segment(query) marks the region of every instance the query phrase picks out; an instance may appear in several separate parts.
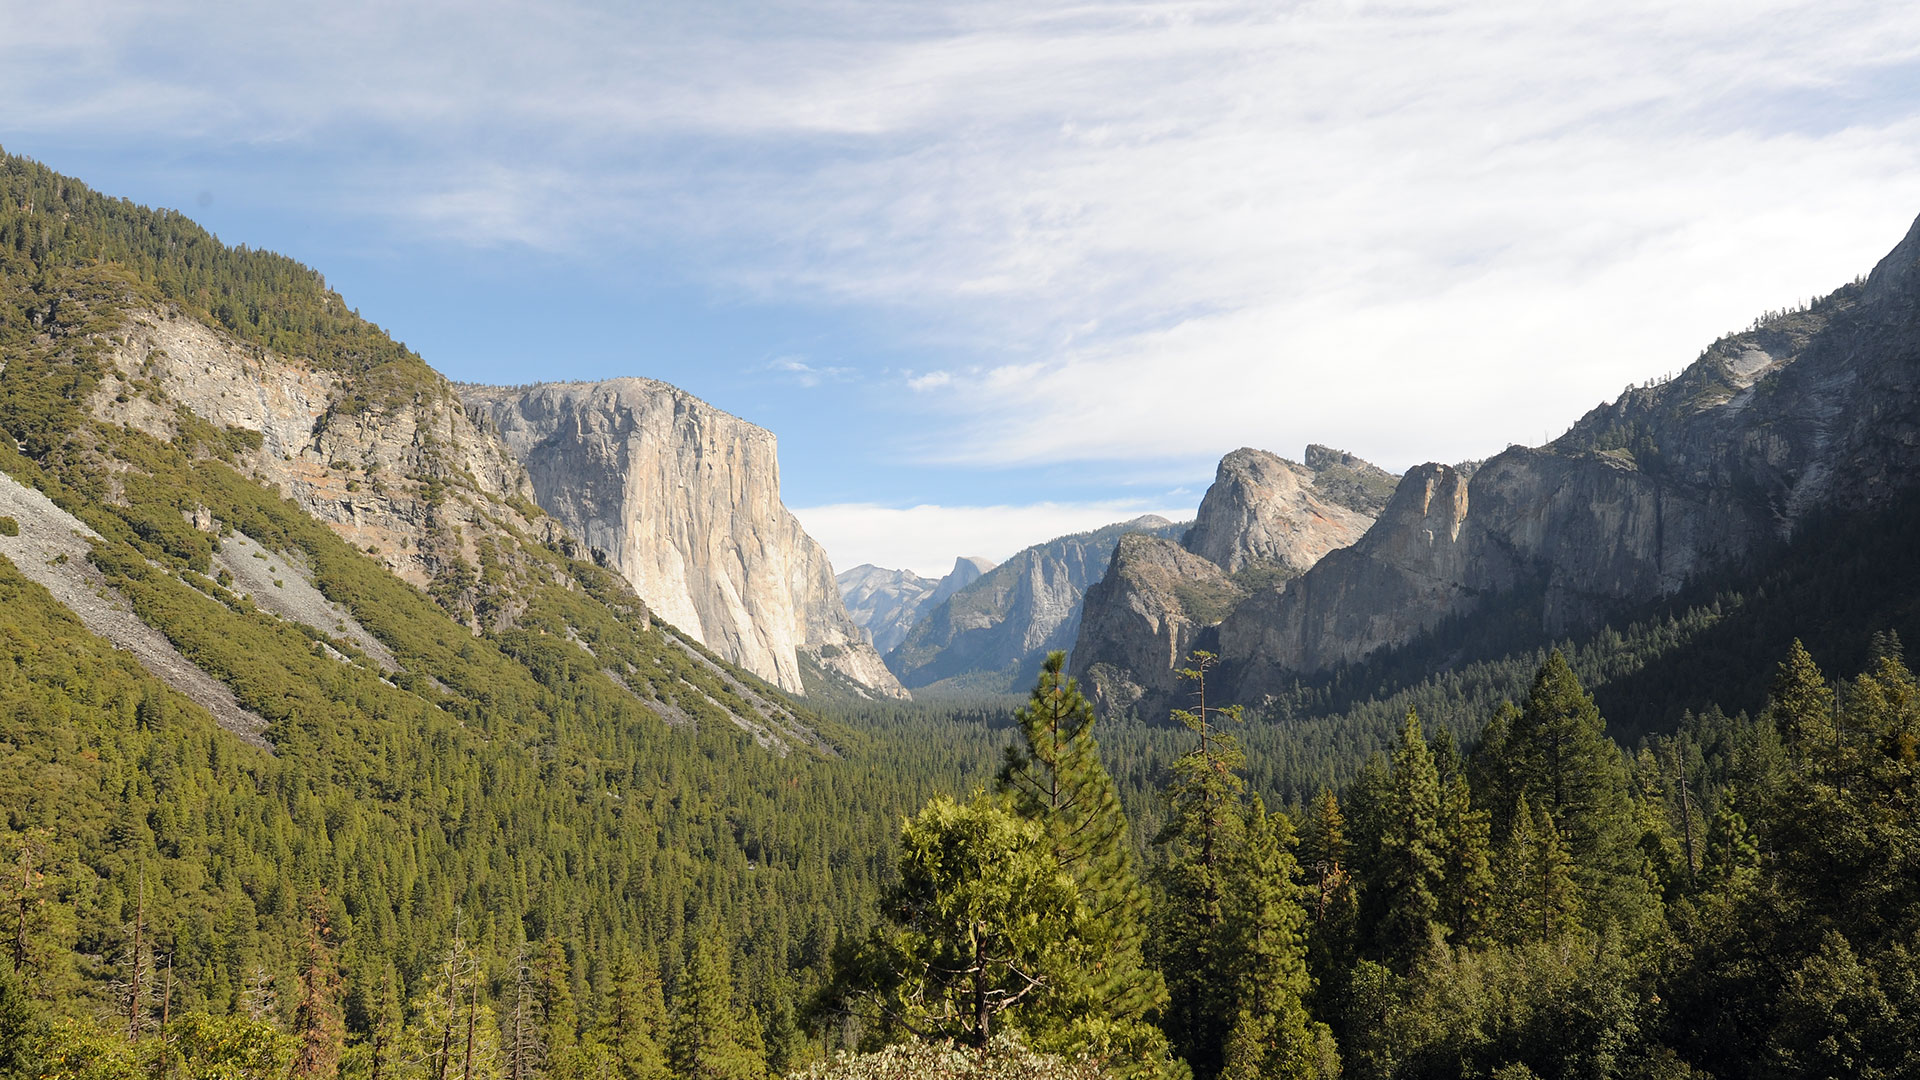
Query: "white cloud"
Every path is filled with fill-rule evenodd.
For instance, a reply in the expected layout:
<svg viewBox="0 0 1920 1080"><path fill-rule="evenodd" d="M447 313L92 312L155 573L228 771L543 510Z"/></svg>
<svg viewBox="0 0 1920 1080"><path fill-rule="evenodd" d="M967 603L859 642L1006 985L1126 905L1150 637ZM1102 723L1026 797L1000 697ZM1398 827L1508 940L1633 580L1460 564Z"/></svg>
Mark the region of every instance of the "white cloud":
<svg viewBox="0 0 1920 1080"><path fill-rule="evenodd" d="M1139 460L1318 439L1393 464L1479 455L1556 429L1620 385L1683 365L1718 333L1849 279L1894 243L1920 203L1920 6L1864 0L1614 0L1608 3L1187 0L666 6L620 10L526 0L400 7L357 0L305 7L77 0L0 38L0 131L94 130L234 145L276 140L333 151L319 195L424 237L617 261L633 248L672 249L677 270L727 294L902 312L943 349L940 369L909 377L920 444L884 449L947 462ZM1043 431L1008 419L1036 399L1056 414Z"/></svg>
<svg viewBox="0 0 1920 1080"><path fill-rule="evenodd" d="M858 373L855 368L844 366L814 365L798 357L779 357L764 365L764 370L782 373L790 377L793 381L806 388L814 388L825 382L845 382L856 378Z"/></svg>
<svg viewBox="0 0 1920 1080"><path fill-rule="evenodd" d="M1154 513L1175 521L1191 519L1194 507L1159 507L1143 501L1115 501L1074 503L1047 502L1025 505L892 507L868 503L833 504L792 509L808 533L826 549L837 572L867 563L937 578L950 571L957 556L978 556L1001 562L1029 545Z"/></svg>

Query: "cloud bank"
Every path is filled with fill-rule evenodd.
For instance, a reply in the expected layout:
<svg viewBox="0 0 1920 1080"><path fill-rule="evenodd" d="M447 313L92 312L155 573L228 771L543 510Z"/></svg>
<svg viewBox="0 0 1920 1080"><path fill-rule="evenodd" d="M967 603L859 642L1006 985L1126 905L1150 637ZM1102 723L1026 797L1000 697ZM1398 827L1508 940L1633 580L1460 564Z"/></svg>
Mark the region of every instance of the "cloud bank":
<svg viewBox="0 0 1920 1080"><path fill-rule="evenodd" d="M290 207L375 229L384 244L423 244L507 263L524 251L602 267L635 261L718 296L838 310L857 334L864 313L885 313L884 367L742 359L790 385L861 384L832 403L847 443L876 458L1004 469L1074 461L1153 466L1205 459L1238 445L1339 444L1390 467L1473 457L1548 437L1621 386L1682 367L1718 335L1864 273L1920 210L1920 6L1863 0L1366 2L897 2L626 6L557 2L272 4L75 0L18 20L0 40L0 134L60 132L296 164L273 175Z"/></svg>

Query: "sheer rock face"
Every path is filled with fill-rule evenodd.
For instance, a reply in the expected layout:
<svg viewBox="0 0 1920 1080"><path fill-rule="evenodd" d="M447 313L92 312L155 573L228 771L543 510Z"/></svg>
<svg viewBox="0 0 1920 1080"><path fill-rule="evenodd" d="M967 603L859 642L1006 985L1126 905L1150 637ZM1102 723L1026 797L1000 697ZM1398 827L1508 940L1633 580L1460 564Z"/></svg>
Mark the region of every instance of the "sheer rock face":
<svg viewBox="0 0 1920 1080"><path fill-rule="evenodd" d="M886 659L903 684L916 689L938 682L960 689L984 692L1011 692L1031 683L1048 651L1071 649L1078 632L1084 594L1106 569L1116 544L1127 533L1144 532L1170 538L1185 530L1153 514L1090 532L1062 537L1023 550L932 608Z"/></svg>
<svg viewBox="0 0 1920 1080"><path fill-rule="evenodd" d="M1749 331L1720 340L1670 382L1633 388L1589 413L1562 437L1542 448L1512 447L1472 473L1432 464L1408 472L1387 511L1359 543L1331 554L1299 578L1255 594L1220 625L1218 638L1231 693L1252 705L1288 679L1412 641L1450 616L1470 614L1492 601L1537 604L1541 624L1552 634L1594 625L1610 611L1666 595L1705 572L1731 569L1785 539L1816 514L1875 509L1920 478L1920 221L1864 283L1846 286L1806 310L1775 315Z"/></svg>
<svg viewBox="0 0 1920 1080"><path fill-rule="evenodd" d="M905 696L841 601L826 554L780 501L775 436L665 383L624 377L597 383L546 384L524 389L462 387L466 408L496 431L527 470L537 502L625 576L654 612L721 655L790 692L803 693L799 652L875 695Z"/></svg>
<svg viewBox="0 0 1920 1080"><path fill-rule="evenodd" d="M926 578L907 570L890 570L867 563L836 575L835 580L852 620L866 631L869 640L882 655L902 642L919 619L956 592L994 568L991 560L975 557L959 557L948 574L939 579Z"/></svg>
<svg viewBox="0 0 1920 1080"><path fill-rule="evenodd" d="M1143 534L1122 536L1105 575L1087 591L1071 671L1081 681L1102 715L1117 715L1150 709L1157 713L1177 695L1175 671L1195 648L1202 647L1205 634L1248 591L1213 562L1189 552L1170 539Z"/></svg>
<svg viewBox="0 0 1920 1080"><path fill-rule="evenodd" d="M1218 466L1216 478L1201 503L1194 526L1184 541L1185 548L1231 574L1264 562L1296 575L1320 560L1327 552L1352 544L1366 531L1379 507L1345 490L1327 491L1316 488L1317 470L1261 450L1243 448L1226 455ZM1355 465L1371 469L1390 482L1390 475L1348 455L1339 455L1350 469ZM1310 446L1309 460L1328 461L1335 452Z"/></svg>
<svg viewBox="0 0 1920 1080"><path fill-rule="evenodd" d="M1180 689L1174 671L1194 648L1217 649L1217 627L1230 612L1265 583L1292 578L1363 536L1395 488L1393 475L1344 452L1312 444L1302 465L1258 449L1242 448L1223 457L1193 525L1179 544L1128 539L1117 547L1100 584L1089 590L1070 668L1102 710L1159 716L1176 703Z"/></svg>
<svg viewBox="0 0 1920 1080"><path fill-rule="evenodd" d="M90 403L97 417L171 440L177 427L176 407L183 406L214 425L259 433L261 448L243 456L243 464L350 543L382 559L393 573L422 589L457 566L477 563L477 542L510 527L543 539L551 523L529 520L514 504L534 496L524 469L498 441L471 423L450 383L435 377L408 399L358 409L343 407L349 388L339 374L313 369L301 360L246 346L194 320L146 310L131 315L110 357L111 367ZM151 384L164 394L164 405L134 383Z"/></svg>

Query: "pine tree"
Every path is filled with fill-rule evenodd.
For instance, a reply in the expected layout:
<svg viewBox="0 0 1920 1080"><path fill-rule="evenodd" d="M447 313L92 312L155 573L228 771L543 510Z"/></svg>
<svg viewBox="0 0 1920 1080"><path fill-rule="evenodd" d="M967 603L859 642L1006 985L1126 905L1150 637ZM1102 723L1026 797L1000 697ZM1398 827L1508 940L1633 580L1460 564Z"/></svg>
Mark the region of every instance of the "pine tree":
<svg viewBox="0 0 1920 1080"><path fill-rule="evenodd" d="M667 1080L669 1074L666 1056L659 1039L669 1031L667 1012L658 972L649 955L618 947L611 965L606 1002L595 1037L597 1046L612 1057L619 1080ZM723 1025L708 1032L694 1033L703 1046L726 1038L733 1028ZM703 984L698 992L712 994L712 986ZM731 981L726 982L728 1008L731 1001ZM700 1002L699 1009L710 1009L711 1002Z"/></svg>
<svg viewBox="0 0 1920 1080"><path fill-rule="evenodd" d="M762 1080L768 1076L760 1036L751 1017L735 1007L727 958L729 950L719 933L712 931L702 934L676 986L668 1056L674 1076L682 1080Z"/></svg>
<svg viewBox="0 0 1920 1080"><path fill-rule="evenodd" d="M537 1010L538 1037L543 1053L543 1063L548 1080L573 1080L581 1074L577 1033L578 1019L575 1008L569 966L564 945L556 938L549 937L543 946L533 972L535 1005Z"/></svg>
<svg viewBox="0 0 1920 1080"><path fill-rule="evenodd" d="M1451 943L1470 946L1483 941L1491 924L1495 882L1492 866L1491 824L1488 812L1474 807L1466 779L1456 771L1445 783L1439 810L1442 880L1438 918L1448 929Z"/></svg>
<svg viewBox="0 0 1920 1080"><path fill-rule="evenodd" d="M1257 795L1248 802L1244 843L1232 856L1229 867L1224 933L1232 963L1234 1016L1221 1053L1221 1076L1235 1080L1305 1080L1338 1075L1338 1060L1329 1060L1330 1032L1310 1019L1304 1001L1312 986L1307 967L1307 915L1300 902L1291 823L1284 815L1268 815Z"/></svg>
<svg viewBox="0 0 1920 1080"><path fill-rule="evenodd" d="M305 936L299 971L299 995L293 1014L293 1028L298 1044L291 1075L296 1078L332 1077L336 1073L343 1048L344 1028L339 1005L340 976L333 950L328 941L329 922L321 893L309 898L304 911Z"/></svg>
<svg viewBox="0 0 1920 1080"><path fill-rule="evenodd" d="M1580 685L1563 655L1556 649L1537 672L1523 707L1516 713L1504 710L1481 743L1479 768L1489 779L1487 796L1514 807L1523 797L1535 811L1548 815L1573 858L1575 876L1584 898L1581 910L1592 919L1636 927L1657 914L1657 900L1644 873L1624 763L1617 746L1605 735L1605 724L1592 699Z"/></svg>
<svg viewBox="0 0 1920 1080"><path fill-rule="evenodd" d="M1706 839L1706 856L1703 874L1711 889L1725 897L1735 898L1752 885L1758 874L1760 861L1758 845L1740 809L1740 801L1736 788L1730 787L1722 793L1720 805L1708 827Z"/></svg>
<svg viewBox="0 0 1920 1080"><path fill-rule="evenodd" d="M1156 919L1154 956L1167 979L1170 997L1164 1023L1175 1052L1187 1062L1201 1080L1218 1075L1225 1044L1238 1015L1226 910L1229 883L1228 860L1243 842L1245 824L1240 803L1245 784L1240 774L1245 759L1234 736L1217 729L1215 718L1238 721L1239 708L1210 709L1205 698L1205 676L1216 660L1210 653L1196 652L1180 675L1196 685L1196 708L1174 710L1173 717L1197 736L1197 743L1174 763L1170 819L1156 840L1167 853L1155 876L1163 896Z"/></svg>
<svg viewBox="0 0 1920 1080"><path fill-rule="evenodd" d="M1501 936L1510 943L1548 942L1571 926L1578 903L1569 851L1550 815L1522 797L1511 816L1512 828L1500 852L1501 885L1498 924Z"/></svg>
<svg viewBox="0 0 1920 1080"><path fill-rule="evenodd" d="M1778 668L1771 685L1768 713L1797 761L1830 760L1839 752L1838 731L1835 722L1836 702L1834 692L1800 640L1796 638Z"/></svg>
<svg viewBox="0 0 1920 1080"><path fill-rule="evenodd" d="M1167 1056L1164 1041L1149 1019L1168 1000L1162 977L1147 966L1143 956L1150 901L1134 868L1126 818L1115 787L1100 758L1092 706L1065 672L1065 652L1049 653L1026 706L1015 713L1023 744L1008 747L997 785L1016 813L1042 825L1057 865L1075 881L1080 906L1073 919L1073 950L1083 961L1077 979L1054 987L1037 1002L1030 1024L1047 1012L1057 1030L1040 1029L1035 1044L1043 1049L1146 1064L1150 1072Z"/></svg>
<svg viewBox="0 0 1920 1080"><path fill-rule="evenodd" d="M1440 794L1438 777L1417 713L1410 709L1391 763L1380 807L1376 845L1362 892L1363 923L1371 928L1377 954L1403 974L1446 932L1440 920L1446 839L1440 831Z"/></svg>

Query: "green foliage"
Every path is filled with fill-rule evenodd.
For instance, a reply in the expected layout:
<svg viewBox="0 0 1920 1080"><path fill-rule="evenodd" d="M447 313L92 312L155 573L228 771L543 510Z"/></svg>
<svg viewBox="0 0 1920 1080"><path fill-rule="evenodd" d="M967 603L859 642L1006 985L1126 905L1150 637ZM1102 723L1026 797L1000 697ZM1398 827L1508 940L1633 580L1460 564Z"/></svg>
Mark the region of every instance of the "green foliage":
<svg viewBox="0 0 1920 1080"><path fill-rule="evenodd" d="M1379 795L1361 829L1364 872L1367 886L1362 895L1363 917L1372 928L1372 954L1402 974L1448 932L1440 919L1447 839L1441 831L1439 775L1417 713L1409 709L1401 739Z"/></svg>
<svg viewBox="0 0 1920 1080"><path fill-rule="evenodd" d="M869 1054L843 1054L830 1063L820 1064L793 1076L792 1080L1102 1080L1111 1075L1090 1062L1065 1060L1027 1050L1014 1038L1004 1034L995 1036L983 1051L951 1043L918 1040L897 1044Z"/></svg>
<svg viewBox="0 0 1920 1080"><path fill-rule="evenodd" d="M843 956L835 995L867 1016L883 1040L898 1033L917 1038L954 1039L980 1049L1003 1027L1022 1028L1021 1009L1031 1008L1071 976L1073 925L1080 898L1073 878L1059 867L1044 827L981 797L964 804L940 796L904 825L900 836L899 879L886 898L884 911L892 926Z"/></svg>
<svg viewBox="0 0 1920 1080"><path fill-rule="evenodd" d="M11 537L19 535L19 525L18 520L10 516L0 516L0 535Z"/></svg>
<svg viewBox="0 0 1920 1080"><path fill-rule="evenodd" d="M1028 1015L1027 1028L1042 1049L1128 1061L1150 1070L1167 1058L1165 1039L1148 1020L1167 1000L1161 977L1146 967L1142 956L1150 901L1136 873L1126 819L1113 783L1101 762L1091 706L1064 672L1065 653L1048 654L1028 704L1014 715L1023 740L1008 747L997 785L1017 814L1042 825L1056 865L1075 882L1078 906L1071 923L1072 950L1084 960L1074 977L1049 989ZM1132 1068L1116 1066L1120 1075L1132 1075Z"/></svg>

